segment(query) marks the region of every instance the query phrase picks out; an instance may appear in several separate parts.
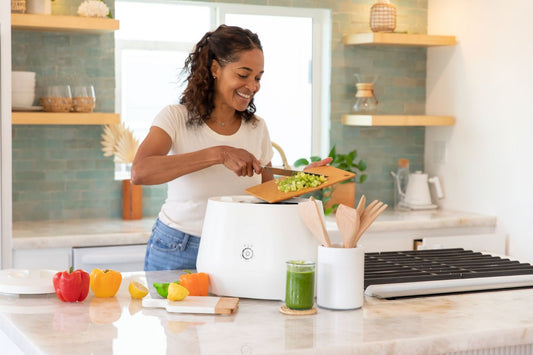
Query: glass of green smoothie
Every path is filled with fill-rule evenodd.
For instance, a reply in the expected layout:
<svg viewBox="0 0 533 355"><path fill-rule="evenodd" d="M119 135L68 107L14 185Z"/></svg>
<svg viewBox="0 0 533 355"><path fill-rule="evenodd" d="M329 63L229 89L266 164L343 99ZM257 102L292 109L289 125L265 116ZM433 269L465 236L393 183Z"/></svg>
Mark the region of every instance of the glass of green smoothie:
<svg viewBox="0 0 533 355"><path fill-rule="evenodd" d="M312 309L314 302L315 278L315 270L316 266L314 262L306 261L293 260L285 262L287 266L286 281L286 288L285 303L288 308L296 310L301 310Z"/></svg>

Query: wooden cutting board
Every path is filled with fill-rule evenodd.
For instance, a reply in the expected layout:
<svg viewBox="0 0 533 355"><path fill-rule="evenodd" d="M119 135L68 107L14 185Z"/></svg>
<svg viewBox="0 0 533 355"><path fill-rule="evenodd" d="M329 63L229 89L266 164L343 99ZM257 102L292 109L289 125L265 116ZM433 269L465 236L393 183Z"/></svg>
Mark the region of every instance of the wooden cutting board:
<svg viewBox="0 0 533 355"><path fill-rule="evenodd" d="M171 301L162 298L155 299L148 296L142 299L142 306L148 308L165 308L168 312L183 313L216 314L222 314L227 315L235 313L238 307L239 298L203 296L187 296L183 301Z"/></svg>
<svg viewBox="0 0 533 355"><path fill-rule="evenodd" d="M245 190L248 193L270 203L274 203L321 189L354 177L354 173L346 171L330 166L321 166L305 170L309 172L321 174L327 176L327 181L315 188L308 188L293 192L283 192L278 189L278 185L272 180L262 184L251 187ZM278 179L284 179L287 177L282 177Z"/></svg>

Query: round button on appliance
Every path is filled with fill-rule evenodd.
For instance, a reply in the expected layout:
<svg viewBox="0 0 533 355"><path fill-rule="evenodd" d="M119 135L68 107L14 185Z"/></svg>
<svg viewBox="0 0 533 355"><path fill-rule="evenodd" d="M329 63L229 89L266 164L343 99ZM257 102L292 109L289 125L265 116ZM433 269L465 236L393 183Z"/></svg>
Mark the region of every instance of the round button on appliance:
<svg viewBox="0 0 533 355"><path fill-rule="evenodd" d="M244 259L246 260L250 260L253 256L253 250L251 248L247 247L243 249L241 254Z"/></svg>

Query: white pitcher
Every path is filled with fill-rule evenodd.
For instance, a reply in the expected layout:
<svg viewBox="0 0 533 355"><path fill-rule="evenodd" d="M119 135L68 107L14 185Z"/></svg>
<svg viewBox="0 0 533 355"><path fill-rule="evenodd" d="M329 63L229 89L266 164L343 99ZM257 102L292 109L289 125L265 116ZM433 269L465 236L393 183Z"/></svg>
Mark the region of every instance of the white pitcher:
<svg viewBox="0 0 533 355"><path fill-rule="evenodd" d="M409 178L407 186L405 193L405 202L407 205L420 206L430 205L432 204L430 191L429 187L429 183L434 184L436 194L439 199L443 197L442 191L439 178L437 177L428 178L428 174L423 173L420 171L416 171L416 172L409 174Z"/></svg>

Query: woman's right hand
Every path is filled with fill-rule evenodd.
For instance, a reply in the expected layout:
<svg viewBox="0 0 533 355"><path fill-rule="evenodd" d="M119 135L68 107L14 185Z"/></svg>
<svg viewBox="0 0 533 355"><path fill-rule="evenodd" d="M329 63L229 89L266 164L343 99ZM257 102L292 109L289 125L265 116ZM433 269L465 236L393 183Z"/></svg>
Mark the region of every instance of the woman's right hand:
<svg viewBox="0 0 533 355"><path fill-rule="evenodd" d="M256 159L254 155L243 149L226 146L224 146L222 150L222 162L225 167L232 171L238 176L246 176L250 177L254 175L254 172L260 174L262 170L260 161Z"/></svg>

